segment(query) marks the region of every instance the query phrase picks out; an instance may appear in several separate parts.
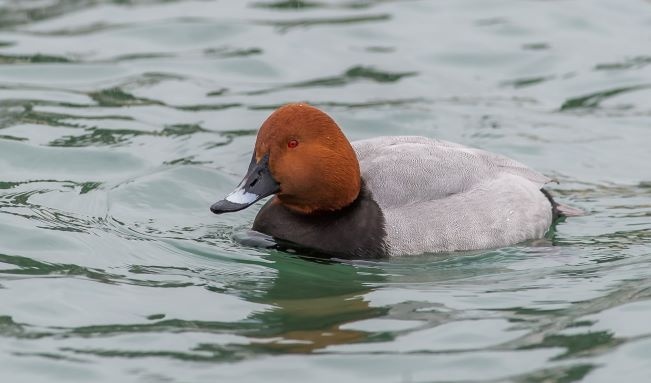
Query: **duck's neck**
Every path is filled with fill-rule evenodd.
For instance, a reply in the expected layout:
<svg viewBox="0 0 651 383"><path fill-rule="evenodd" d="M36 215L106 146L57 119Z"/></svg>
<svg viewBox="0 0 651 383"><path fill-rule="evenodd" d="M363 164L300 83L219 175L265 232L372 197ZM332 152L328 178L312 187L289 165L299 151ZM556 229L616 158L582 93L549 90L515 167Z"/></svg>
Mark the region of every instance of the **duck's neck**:
<svg viewBox="0 0 651 383"><path fill-rule="evenodd" d="M382 211L373 199L371 194L362 183L357 198L347 206L335 211L316 211L311 214L301 214L289 209L283 204L273 200L267 203L259 212L253 224L253 230L272 236L277 240L281 249L292 248L314 255L348 258L374 258L387 256L385 221Z"/></svg>
<svg viewBox="0 0 651 383"><path fill-rule="evenodd" d="M281 186L281 192L277 194L278 201L291 211L303 214L312 214L318 212L329 212L338 211L347 207L354 203L360 194L362 187L359 165L353 152L352 158L348 161L334 165L328 165L321 167L322 171L316 172L310 177L309 182L304 182L295 193L284 193Z"/></svg>

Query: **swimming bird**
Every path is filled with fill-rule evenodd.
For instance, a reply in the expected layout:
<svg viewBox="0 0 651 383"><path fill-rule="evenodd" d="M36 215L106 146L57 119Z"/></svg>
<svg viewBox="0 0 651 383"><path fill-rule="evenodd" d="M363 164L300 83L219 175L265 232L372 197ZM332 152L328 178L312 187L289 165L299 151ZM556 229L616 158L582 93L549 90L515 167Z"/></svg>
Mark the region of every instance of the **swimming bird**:
<svg viewBox="0 0 651 383"><path fill-rule="evenodd" d="M275 195L259 211L253 223L253 230L322 254L347 258L364 258L496 248L543 237L559 212L559 206L543 188L551 179L514 160L501 155L441 140L414 136L389 136L367 139L350 143L334 120L318 108L302 103L281 106L266 119L259 130L248 172L233 192L210 207L215 214L239 211L268 196Z"/></svg>

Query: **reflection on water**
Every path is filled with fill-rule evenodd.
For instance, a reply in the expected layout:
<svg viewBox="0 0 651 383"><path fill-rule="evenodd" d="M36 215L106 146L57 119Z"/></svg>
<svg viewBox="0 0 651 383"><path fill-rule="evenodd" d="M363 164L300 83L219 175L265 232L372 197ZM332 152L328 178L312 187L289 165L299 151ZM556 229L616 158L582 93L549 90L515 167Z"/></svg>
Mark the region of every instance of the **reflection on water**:
<svg viewBox="0 0 651 383"><path fill-rule="evenodd" d="M647 381L649 376L651 301L651 150L650 72L648 42L649 1L575 0L561 2L403 1L27 1L0 0L0 338L0 378L10 382L95 381L245 381L311 381L503 382ZM214 217L207 209L214 198L231 190L248 164L257 128L273 108L290 101L307 101L330 112L351 139L397 134L430 136L460 142L510 155L560 181L550 187L560 201L584 209L589 214L560 222L545 239L507 248L456 254L425 255L376 261L325 261L265 247L266 241L246 234L257 209Z"/></svg>

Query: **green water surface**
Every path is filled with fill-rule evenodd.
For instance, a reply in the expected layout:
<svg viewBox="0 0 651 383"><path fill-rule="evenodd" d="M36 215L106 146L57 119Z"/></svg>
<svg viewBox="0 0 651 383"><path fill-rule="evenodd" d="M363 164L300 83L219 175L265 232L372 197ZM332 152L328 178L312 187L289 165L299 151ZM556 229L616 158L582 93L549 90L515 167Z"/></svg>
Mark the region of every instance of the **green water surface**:
<svg viewBox="0 0 651 383"><path fill-rule="evenodd" d="M0 382L71 382L649 382L651 378L651 4L649 0L360 0L200 1L0 0ZM384 135L421 135L459 142L512 156L560 182L549 187L561 202L583 209L589 214L560 223L548 239L506 248L460 254L423 255L372 262L316 262L281 252L248 247L233 239L249 227L259 205L235 214L213 216L207 208L234 188L247 167L258 126L276 106L293 101L308 101L333 115L351 140Z"/></svg>

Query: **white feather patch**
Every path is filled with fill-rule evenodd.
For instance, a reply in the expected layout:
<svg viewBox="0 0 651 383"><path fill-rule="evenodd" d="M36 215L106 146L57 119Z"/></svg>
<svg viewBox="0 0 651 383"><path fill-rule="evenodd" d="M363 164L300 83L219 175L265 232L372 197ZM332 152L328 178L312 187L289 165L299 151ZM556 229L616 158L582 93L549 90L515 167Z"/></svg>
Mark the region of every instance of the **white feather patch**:
<svg viewBox="0 0 651 383"><path fill-rule="evenodd" d="M238 188L238 189L229 194L225 199L230 202L240 204L250 204L258 199L259 195L253 193L247 192L242 188Z"/></svg>

